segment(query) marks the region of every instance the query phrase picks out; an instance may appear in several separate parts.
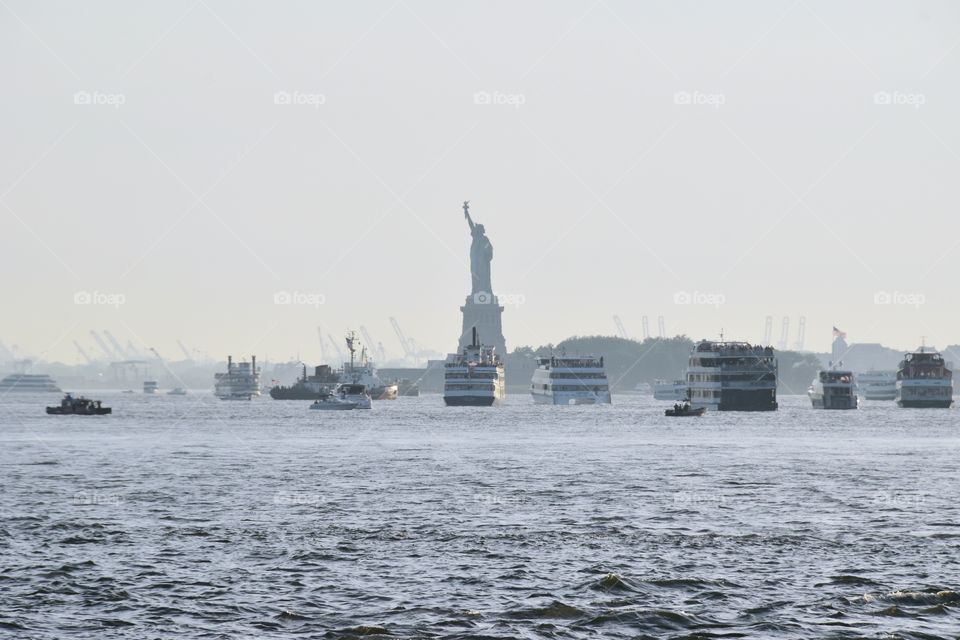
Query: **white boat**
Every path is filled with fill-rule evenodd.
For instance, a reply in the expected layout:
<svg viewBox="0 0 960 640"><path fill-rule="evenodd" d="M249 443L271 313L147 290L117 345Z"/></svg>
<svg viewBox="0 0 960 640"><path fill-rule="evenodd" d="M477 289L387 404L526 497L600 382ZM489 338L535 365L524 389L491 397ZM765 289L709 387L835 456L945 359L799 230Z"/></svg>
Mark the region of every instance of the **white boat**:
<svg viewBox="0 0 960 640"><path fill-rule="evenodd" d="M897 391L896 387L897 379L896 371L888 371L870 370L870 371L859 373L855 375L858 393L867 400L883 400L888 401L896 399Z"/></svg>
<svg viewBox="0 0 960 640"><path fill-rule="evenodd" d="M858 405L854 376L851 371L834 369L819 371L808 390L808 395L814 408L825 409L856 409Z"/></svg>
<svg viewBox="0 0 960 640"><path fill-rule="evenodd" d="M775 411L778 407L776 396L778 365L773 348L752 345L746 342L724 342L721 337L720 342L703 340L696 344L691 352L687 374L690 403L693 409L705 408L709 411Z"/></svg>
<svg viewBox="0 0 960 640"><path fill-rule="evenodd" d="M896 390L896 402L899 407L908 408L949 408L953 402L952 372L947 366L941 354L922 345L918 351L906 354L897 373Z"/></svg>
<svg viewBox="0 0 960 640"><path fill-rule="evenodd" d="M144 381L143 386L143 394L156 394L159 392L158 383L155 381Z"/></svg>
<svg viewBox="0 0 960 640"><path fill-rule="evenodd" d="M653 392L654 398L658 400L681 401L686 399L688 394L688 385L687 380L683 379L672 380L656 379L653 385Z"/></svg>
<svg viewBox="0 0 960 640"><path fill-rule="evenodd" d="M15 373L5 377L0 383L0 393L19 392L29 393L46 392L60 393L61 390L53 379L49 375L38 374Z"/></svg>
<svg viewBox="0 0 960 640"><path fill-rule="evenodd" d="M505 396L505 382L504 367L499 355L495 354L495 347L480 344L475 326L472 330L472 344L465 346L461 353L449 354L444 364L444 401L447 406L489 406L501 404Z"/></svg>
<svg viewBox="0 0 960 640"><path fill-rule="evenodd" d="M167 395L176 395L180 396L187 395L188 392L185 389L178 387L175 388L167 392Z"/></svg>
<svg viewBox="0 0 960 640"><path fill-rule="evenodd" d="M314 401L310 406L310 410L353 410L358 407L358 403L353 401L346 400L336 395L330 395Z"/></svg>
<svg viewBox="0 0 960 640"><path fill-rule="evenodd" d="M531 382L531 395L536 404L568 405L573 404L611 404L611 398L608 380L604 370L603 358L591 356L550 356L536 359L538 367L534 371Z"/></svg>
<svg viewBox="0 0 960 640"><path fill-rule="evenodd" d="M335 388L333 395L342 401L355 404L355 408L360 409L372 409L372 399L365 385L358 383L342 383Z"/></svg>
<svg viewBox="0 0 960 640"><path fill-rule="evenodd" d="M215 374L215 395L222 400L249 400L253 397L261 395L261 388L259 379L260 371L256 365L256 356L251 357L251 362L242 361L238 363L233 363L232 356L228 356L227 371Z"/></svg>

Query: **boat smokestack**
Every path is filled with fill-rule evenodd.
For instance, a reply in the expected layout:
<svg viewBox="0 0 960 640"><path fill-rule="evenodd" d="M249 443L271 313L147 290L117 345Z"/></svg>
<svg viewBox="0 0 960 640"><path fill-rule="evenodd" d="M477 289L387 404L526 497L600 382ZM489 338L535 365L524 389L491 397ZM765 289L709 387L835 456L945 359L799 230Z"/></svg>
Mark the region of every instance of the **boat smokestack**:
<svg viewBox="0 0 960 640"><path fill-rule="evenodd" d="M478 346L478 338L477 331L476 326L472 327L472 345L474 346Z"/></svg>
<svg viewBox="0 0 960 640"><path fill-rule="evenodd" d="M228 367L227 371L230 372L232 369L232 355L228 355Z"/></svg>
<svg viewBox="0 0 960 640"><path fill-rule="evenodd" d="M251 357L252 367L252 371L255 375L256 373L256 357L255 355Z"/></svg>

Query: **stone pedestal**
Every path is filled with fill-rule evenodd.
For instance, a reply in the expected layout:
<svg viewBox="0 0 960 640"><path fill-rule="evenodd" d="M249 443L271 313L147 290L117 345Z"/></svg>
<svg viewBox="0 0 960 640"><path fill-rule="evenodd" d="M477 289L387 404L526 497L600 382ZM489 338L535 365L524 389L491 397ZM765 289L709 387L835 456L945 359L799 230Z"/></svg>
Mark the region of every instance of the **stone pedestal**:
<svg viewBox="0 0 960 640"><path fill-rule="evenodd" d="M491 345L496 348L495 353L502 357L506 355L506 347L502 329L502 314L504 307L500 306L496 296L488 293L478 293L466 297L465 306L460 307L463 314L463 324L458 349L462 352L463 347L469 345L472 340L472 329L476 326L480 339L480 343L484 345Z"/></svg>

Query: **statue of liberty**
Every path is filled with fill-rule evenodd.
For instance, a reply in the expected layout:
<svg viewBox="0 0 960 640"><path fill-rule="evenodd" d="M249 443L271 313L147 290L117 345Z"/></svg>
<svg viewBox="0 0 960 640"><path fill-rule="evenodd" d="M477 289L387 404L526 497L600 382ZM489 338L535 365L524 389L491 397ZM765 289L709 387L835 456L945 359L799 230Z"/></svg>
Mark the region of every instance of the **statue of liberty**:
<svg viewBox="0 0 960 640"><path fill-rule="evenodd" d="M491 263L493 255L493 248L491 242L485 234L485 230L483 224L475 224L472 220L469 213L469 201L464 201L463 206L464 214L469 225L472 237L472 242L470 250L470 261L472 281L471 295L483 293L493 296L491 280Z"/></svg>

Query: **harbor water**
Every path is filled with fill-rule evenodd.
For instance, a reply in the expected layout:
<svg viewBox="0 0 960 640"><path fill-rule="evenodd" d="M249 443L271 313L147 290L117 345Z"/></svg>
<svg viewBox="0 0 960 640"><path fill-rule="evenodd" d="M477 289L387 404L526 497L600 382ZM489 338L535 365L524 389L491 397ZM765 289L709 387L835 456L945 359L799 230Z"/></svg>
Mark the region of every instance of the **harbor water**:
<svg viewBox="0 0 960 640"><path fill-rule="evenodd" d="M787 395L776 413L717 413L682 420L662 416L666 404L644 396L615 396L612 406L577 407L534 406L529 397L512 394L500 408L446 408L436 394L374 403L373 411L317 412L301 401L222 402L201 390L186 396L96 393L115 413L100 417L46 416L43 407L59 400L50 394L3 397L0 453L0 638L351 638L723 638L956 638L960 629L960 480L957 475L960 411L899 409L891 402L866 402L859 411L816 411L805 397Z"/></svg>

